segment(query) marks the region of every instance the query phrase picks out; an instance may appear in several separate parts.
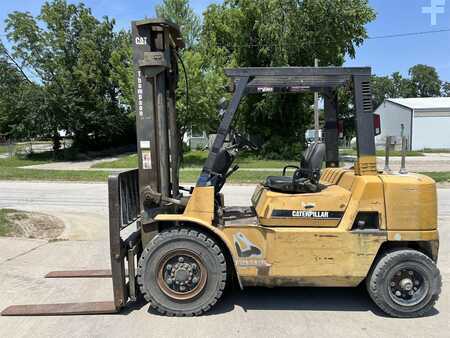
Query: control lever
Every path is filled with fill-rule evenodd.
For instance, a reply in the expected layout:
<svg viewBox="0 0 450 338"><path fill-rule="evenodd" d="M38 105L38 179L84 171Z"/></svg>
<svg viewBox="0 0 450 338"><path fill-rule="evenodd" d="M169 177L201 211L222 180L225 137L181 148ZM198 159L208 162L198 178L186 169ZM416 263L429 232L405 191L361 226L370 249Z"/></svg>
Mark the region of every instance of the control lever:
<svg viewBox="0 0 450 338"><path fill-rule="evenodd" d="M227 178L239 169L239 166L238 165L234 165L234 167L230 170L228 172L225 177Z"/></svg>
<svg viewBox="0 0 450 338"><path fill-rule="evenodd" d="M184 188L186 187L180 186L179 185L179 190L185 191L189 193L190 194L192 194L194 189L194 187Z"/></svg>

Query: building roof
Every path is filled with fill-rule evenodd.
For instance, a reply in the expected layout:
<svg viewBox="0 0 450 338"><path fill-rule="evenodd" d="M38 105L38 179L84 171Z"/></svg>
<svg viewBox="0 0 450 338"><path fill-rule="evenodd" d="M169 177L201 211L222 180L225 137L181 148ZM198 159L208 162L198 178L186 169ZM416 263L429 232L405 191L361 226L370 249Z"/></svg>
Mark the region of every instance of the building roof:
<svg viewBox="0 0 450 338"><path fill-rule="evenodd" d="M450 97L430 97L428 98L395 98L387 99L385 100L414 110L430 111L434 111L438 110L443 111L450 111Z"/></svg>

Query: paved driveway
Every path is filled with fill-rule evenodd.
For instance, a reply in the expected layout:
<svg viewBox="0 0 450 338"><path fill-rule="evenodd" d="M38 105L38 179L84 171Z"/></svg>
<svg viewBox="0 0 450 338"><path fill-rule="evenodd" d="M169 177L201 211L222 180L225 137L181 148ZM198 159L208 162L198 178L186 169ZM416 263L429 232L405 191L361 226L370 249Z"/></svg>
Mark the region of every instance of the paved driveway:
<svg viewBox="0 0 450 338"><path fill-rule="evenodd" d="M0 337L36 337L59 336L82 337L220 337L282 337L286 336L331 337L448 337L450 327L450 189L439 189L441 240L439 266L443 275L444 284L441 298L432 314L426 318L412 319L396 319L385 317L370 302L363 288L276 288L272 289L254 288L228 293L215 310L202 317L188 318L167 318L148 311L148 305L140 304L135 310L116 315L57 317L0 317ZM46 241L0 238L0 286L2 293L0 300L0 309L12 304L111 300L112 295L111 280L46 280L41 277L50 270L63 269L104 268L108 266L108 250L106 238L106 184L0 182L0 207L10 207L54 213L72 222L73 226L65 234L72 240L48 243ZM245 205L253 191L253 186L228 186L225 192L231 198L226 199L226 204Z"/></svg>

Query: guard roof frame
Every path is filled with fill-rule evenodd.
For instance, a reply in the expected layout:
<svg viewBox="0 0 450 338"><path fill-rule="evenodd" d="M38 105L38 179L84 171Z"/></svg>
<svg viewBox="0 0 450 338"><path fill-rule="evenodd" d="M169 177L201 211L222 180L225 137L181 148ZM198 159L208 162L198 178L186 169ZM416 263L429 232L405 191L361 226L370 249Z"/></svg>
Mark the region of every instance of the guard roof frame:
<svg viewBox="0 0 450 338"><path fill-rule="evenodd" d="M336 88L344 85L349 82L353 82L353 95L355 115L358 160L362 160L363 166L357 168L357 173L362 175L376 173L376 159L372 96L370 83L371 77L371 67L244 67L242 68L230 68L224 70L225 74L235 81L234 92L232 99L222 118L215 140L197 182L197 186L208 186L214 173L212 172L217 156L224 144L226 137L231 129L231 125L240 102L243 96L256 93L276 94L278 92L287 92L283 88L292 83L300 85L307 83L304 87L291 93L320 91L324 96L325 102L325 122L327 150L327 167L334 167L339 165L339 158L337 136L337 120L338 104ZM264 77L271 79L278 79L289 78L291 83L284 82L266 85L274 88L266 92L255 90L254 82Z"/></svg>

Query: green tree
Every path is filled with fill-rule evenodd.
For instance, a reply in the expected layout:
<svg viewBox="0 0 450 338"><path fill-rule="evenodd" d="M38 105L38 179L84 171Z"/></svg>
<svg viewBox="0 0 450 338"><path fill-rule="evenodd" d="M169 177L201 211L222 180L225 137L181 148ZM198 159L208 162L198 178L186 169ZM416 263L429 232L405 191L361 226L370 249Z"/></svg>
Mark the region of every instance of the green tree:
<svg viewBox="0 0 450 338"><path fill-rule="evenodd" d="M399 98L422 97L434 97L448 94L448 84L446 87L446 83L442 83L434 67L419 64L414 66L409 69L410 78L405 78L398 72L393 73L391 76L373 76L372 81L372 85L373 99L375 108L379 106L386 98Z"/></svg>
<svg viewBox="0 0 450 338"><path fill-rule="evenodd" d="M193 48L197 44L201 29L200 19L189 5L189 0L164 0L161 5L156 5L155 9L157 16L171 21L179 25L187 49Z"/></svg>
<svg viewBox="0 0 450 338"><path fill-rule="evenodd" d="M392 74L393 88L393 92L391 93L391 97L410 97L414 96L413 84L412 84L411 80L403 77L402 76L399 72L395 72Z"/></svg>
<svg viewBox="0 0 450 338"><path fill-rule="evenodd" d="M411 80L403 77L399 72L395 72L390 76L381 76L383 77L373 76L372 79L372 87L373 99L374 107L376 108L387 98L404 98L413 97L414 93Z"/></svg>
<svg viewBox="0 0 450 338"><path fill-rule="evenodd" d="M409 69L409 74L411 78L412 92L412 96L423 97L433 97L440 96L441 82L438 74L435 68L433 67L421 64L418 64Z"/></svg>
<svg viewBox="0 0 450 338"><path fill-rule="evenodd" d="M342 65L346 55L354 58L356 47L362 44L367 35L364 25L375 18L375 14L365 0L307 0L303 1L289 0L265 0L261 1L241 0L226 0L222 5L211 4L204 14L204 24L201 47L210 68L221 70L225 67L246 66L312 66L315 58L320 59L321 66ZM262 95L247 97L245 104L241 105L240 126L247 132L258 137L267 144L264 148L267 157L291 157L303 142L305 129L309 127L312 121L312 94L268 96Z"/></svg>
<svg viewBox="0 0 450 338"><path fill-rule="evenodd" d="M215 131L218 121L217 111L218 113L217 102L223 94L223 89L226 83L224 75L207 66L208 63L205 58L199 47L199 36L201 29L200 21L190 6L188 0L166 0L160 5L156 6L156 11L158 16L171 21L179 25L184 39L186 43L186 49L180 51L180 57L183 61L178 67L181 72L177 90L177 122L180 138L180 143L184 134L192 128L211 132ZM185 67L187 75L188 91L183 72ZM189 94L188 100L185 96Z"/></svg>
<svg viewBox="0 0 450 338"><path fill-rule="evenodd" d="M450 82L444 82L442 83L441 94L443 96L450 97Z"/></svg>
<svg viewBox="0 0 450 338"><path fill-rule="evenodd" d="M0 41L0 134L6 134L12 139L27 138L31 138L36 136L36 132L39 128L40 118L40 101L42 98L42 87L30 81L15 60L10 57L9 53Z"/></svg>
<svg viewBox="0 0 450 338"><path fill-rule="evenodd" d="M189 107L187 107L186 94L186 83L181 76L177 92L177 122L180 136L184 135L189 129L203 130L209 133L215 132L219 121L217 104L223 94L223 89L226 83L224 76L210 69L204 68L205 61L201 53L194 51L185 51L182 56L186 69L189 87Z"/></svg>
<svg viewBox="0 0 450 338"><path fill-rule="evenodd" d="M120 82L113 66L122 55L117 56L117 49L123 48L122 37L114 32L114 21L106 17L99 21L92 15L91 10L83 4L69 4L64 0L56 0L49 2L45 2L41 9L40 15L35 18L29 13L14 12L9 15L6 21L6 30L9 38L13 43L13 56L22 62L43 86L44 100L41 104L43 121L40 130L42 136L52 136L56 150L59 143L59 130L65 130L74 135L75 145L82 149L103 147L125 138L131 122L126 108L121 104L120 99L123 94L120 90Z"/></svg>
<svg viewBox="0 0 450 338"><path fill-rule="evenodd" d="M386 98L391 97L395 97L394 91L394 85L392 79L388 76L383 76L379 77L373 74L371 84L372 82L372 90L373 102L374 108L378 107Z"/></svg>

